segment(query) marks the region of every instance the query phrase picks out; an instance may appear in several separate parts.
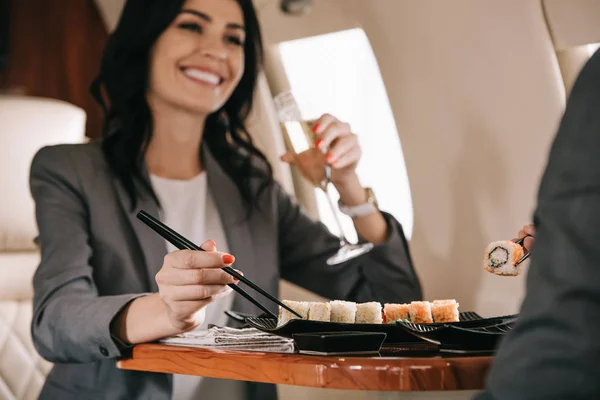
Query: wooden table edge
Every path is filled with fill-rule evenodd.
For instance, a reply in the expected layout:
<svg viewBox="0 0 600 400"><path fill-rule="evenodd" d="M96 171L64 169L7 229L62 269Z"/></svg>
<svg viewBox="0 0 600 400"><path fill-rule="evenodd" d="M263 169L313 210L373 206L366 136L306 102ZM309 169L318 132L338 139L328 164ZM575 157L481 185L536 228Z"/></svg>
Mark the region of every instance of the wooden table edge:
<svg viewBox="0 0 600 400"><path fill-rule="evenodd" d="M278 384L337 389L389 391L450 390L476 390L483 389L488 372L493 360L493 356L461 357L377 357L311 356L299 354L227 350L150 343L133 346L131 358L118 360L116 365L119 369L165 373L194 375L207 377Z"/></svg>

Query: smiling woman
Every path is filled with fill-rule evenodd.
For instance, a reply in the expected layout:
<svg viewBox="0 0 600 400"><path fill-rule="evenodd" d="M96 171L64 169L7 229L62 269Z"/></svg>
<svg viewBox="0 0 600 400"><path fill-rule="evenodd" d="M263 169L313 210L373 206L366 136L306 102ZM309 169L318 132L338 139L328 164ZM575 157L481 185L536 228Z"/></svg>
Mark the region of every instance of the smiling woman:
<svg viewBox="0 0 600 400"><path fill-rule="evenodd" d="M252 96L262 58L262 40L256 14L250 2L242 0L213 1L203 0L169 1L165 6L149 8L143 1L128 1L123 11L120 22L109 40L98 77L92 86L93 94L106 109L103 149L111 167L123 184L134 207L137 202L133 179L140 178L139 159L148 146L159 147L177 131L209 132L206 141L224 170L233 177L244 199L254 206L255 202L247 181L254 176L270 181L273 172L265 157L254 147L244 122L252 106ZM194 133L192 137L179 138L187 149L198 149L203 136ZM195 156L192 162L198 165L176 174L175 178L186 179L196 175L201 168ZM171 120L152 118L151 114L168 109L177 113L160 113L174 116ZM228 126L233 146L229 144L221 131ZM182 166L180 157L162 161ZM236 150L237 146L245 149L249 156L243 158ZM155 164L154 149L148 148L150 162ZM250 158L258 159L263 168L255 168ZM149 12L150 22L143 22ZM101 93L106 90L107 100ZM182 123L181 129L173 128Z"/></svg>
<svg viewBox="0 0 600 400"><path fill-rule="evenodd" d="M204 12L188 8L183 9L155 44L151 60L148 100L152 106L157 107L162 102L173 104L178 107L186 108L193 112L209 114L222 107L238 84L244 72L244 51L243 47L245 38L244 18L241 9L232 1L220 2L222 19L216 20ZM193 7L193 2L188 6Z"/></svg>
<svg viewBox="0 0 600 400"><path fill-rule="evenodd" d="M261 311L242 297L233 297L230 285L238 283L221 269L232 264L259 286L277 298L280 277L325 297L360 302L404 303L421 298L420 284L412 266L401 224L390 215L375 209L370 215L358 218L357 233L377 246L362 259L355 259L333 269L325 261L338 251L339 241L325 226L308 218L273 179L271 165L254 145L244 124L250 111L262 55L261 34L251 0L198 0L153 2L151 7L146 0L128 0L116 29L108 41L92 92L105 111L102 139L81 145L48 147L39 151L32 162L30 183L36 209L42 260L34 278L34 314L31 330L36 349L46 359L55 363L39 398L181 399L208 398L274 400L277 392L273 385L217 380L118 370L114 359L125 356L133 345L216 325L232 324L223 312L230 309L256 315ZM348 126L331 115L322 115L315 130L330 153L334 184L345 204L358 205L367 199L354 169L362 152ZM177 250L135 218L142 209L201 247L204 251Z"/></svg>

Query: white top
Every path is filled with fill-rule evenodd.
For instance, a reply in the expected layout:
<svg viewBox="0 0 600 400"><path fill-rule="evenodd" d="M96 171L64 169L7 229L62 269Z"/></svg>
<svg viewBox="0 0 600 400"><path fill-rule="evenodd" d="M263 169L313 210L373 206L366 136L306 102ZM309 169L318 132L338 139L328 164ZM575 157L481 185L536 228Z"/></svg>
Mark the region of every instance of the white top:
<svg viewBox="0 0 600 400"><path fill-rule="evenodd" d="M211 239L216 242L218 251L228 252L228 246L217 208L208 190L207 174L203 172L190 180L174 180L150 175L152 186L159 200L161 207L159 214L161 221L193 242L200 246L204 241ZM173 392L172 399L177 400L208 399L223 399L240 400L246 398L244 382L173 374ZM223 312L232 308L233 294L217 300L206 307L204 323L197 330L207 330L209 324L225 326L228 318ZM167 242L167 251L171 252L177 250L174 246Z"/></svg>

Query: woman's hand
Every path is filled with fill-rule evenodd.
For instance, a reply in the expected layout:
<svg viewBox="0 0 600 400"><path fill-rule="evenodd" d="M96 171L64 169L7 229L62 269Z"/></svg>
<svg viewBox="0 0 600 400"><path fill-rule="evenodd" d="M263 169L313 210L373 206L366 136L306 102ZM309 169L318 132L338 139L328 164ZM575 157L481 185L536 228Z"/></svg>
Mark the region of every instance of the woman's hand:
<svg viewBox="0 0 600 400"><path fill-rule="evenodd" d="M331 181L339 194L339 199L342 204L350 207L365 204L369 198L356 173L356 168L361 157L362 153L357 134L352 133L349 123L340 121L331 115L325 114L314 122L313 129L317 137L315 147L325 154L325 162L331 166ZM376 245L384 243L388 238L388 226L382 213L377 211L367 215L352 219L359 237ZM292 164L297 162L295 153L286 153L280 160ZM318 180L304 174L305 178L315 183L319 183L322 178L315 174Z"/></svg>
<svg viewBox="0 0 600 400"><path fill-rule="evenodd" d="M354 182L356 179L355 169L361 157L361 148L358 140L358 136L352 132L349 124L338 120L333 116L328 114L324 114L313 123L313 131L318 138L315 142L315 146L325 153L325 160L331 167L332 174L331 179L332 183L336 186L343 186L350 182ZM287 153L280 159L290 164L295 163L295 158L293 153Z"/></svg>
<svg viewBox="0 0 600 400"><path fill-rule="evenodd" d="M535 228L533 224L527 224L522 227L518 234L518 238L515 239L515 241L523 238L529 235L531 237L527 237L524 241L523 246L526 252L530 252L533 247L535 240L534 235L535 237Z"/></svg>
<svg viewBox="0 0 600 400"><path fill-rule="evenodd" d="M231 265L235 260L232 255L216 251L216 246L214 242L209 240L200 247L206 251L181 250L172 252L165 257L162 269L157 273L156 279L159 289L159 295L166 307L168 318L173 327L179 330L186 331L192 330L201 325L204 320L206 306L215 299L231 294L232 289L226 285L232 283L238 284L238 280L221 270L223 267Z"/></svg>

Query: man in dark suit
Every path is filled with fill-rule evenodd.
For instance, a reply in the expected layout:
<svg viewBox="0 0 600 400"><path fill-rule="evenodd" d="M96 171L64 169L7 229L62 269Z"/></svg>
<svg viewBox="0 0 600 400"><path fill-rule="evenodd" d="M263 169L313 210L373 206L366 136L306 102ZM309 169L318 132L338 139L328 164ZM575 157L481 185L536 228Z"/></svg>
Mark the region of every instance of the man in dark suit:
<svg viewBox="0 0 600 400"><path fill-rule="evenodd" d="M596 52L581 72L571 94L559 130L552 147L547 167L541 183L534 220L536 234L534 251L527 280L527 293L517 325L501 344L484 392L477 396L477 400L570 399L600 399L600 129L600 52Z"/></svg>

